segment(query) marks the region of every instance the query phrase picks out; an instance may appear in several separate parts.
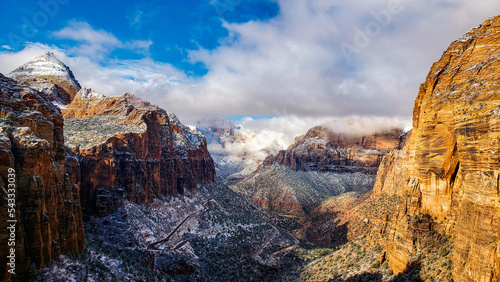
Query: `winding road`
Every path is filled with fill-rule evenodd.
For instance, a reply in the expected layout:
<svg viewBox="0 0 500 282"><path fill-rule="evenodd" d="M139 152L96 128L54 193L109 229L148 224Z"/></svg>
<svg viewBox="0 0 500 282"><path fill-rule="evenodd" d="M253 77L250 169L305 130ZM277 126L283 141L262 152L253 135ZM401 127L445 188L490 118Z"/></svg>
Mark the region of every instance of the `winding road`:
<svg viewBox="0 0 500 282"><path fill-rule="evenodd" d="M154 249L158 250L157 246L158 244L168 242L171 238L187 221L195 216L206 208L205 204L206 204L206 202L201 204L204 208L202 210L196 211L190 214L181 221L176 227L173 231L171 231L169 235L165 238L161 240L155 242L148 245L148 249ZM190 238L189 240L185 240L185 242L181 242L181 244L184 243L182 244L188 243L186 242L193 238ZM175 249L177 249L181 247L178 243Z"/></svg>

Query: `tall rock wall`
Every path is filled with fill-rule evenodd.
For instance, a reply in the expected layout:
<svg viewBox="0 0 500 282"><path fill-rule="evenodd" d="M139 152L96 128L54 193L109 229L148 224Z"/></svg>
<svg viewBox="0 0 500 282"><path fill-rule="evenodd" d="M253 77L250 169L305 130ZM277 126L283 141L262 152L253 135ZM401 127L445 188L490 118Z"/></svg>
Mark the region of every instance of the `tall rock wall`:
<svg viewBox="0 0 500 282"><path fill-rule="evenodd" d="M196 189L198 183L206 183L215 181L215 171L213 161L208 152L205 138L199 133L192 131L180 123L176 116L146 102L130 94L108 97L84 88L80 90L71 104L64 110L66 143L79 158L81 167L82 183L82 204L85 213L103 215L116 209L125 198L135 202L145 204L160 195L171 195L183 192L187 189Z"/></svg>
<svg viewBox="0 0 500 282"><path fill-rule="evenodd" d="M407 201L400 208L397 216L393 218L389 232L390 242L387 248L387 258L392 269L400 273L409 264L421 245L426 243L425 237L419 235L429 231L452 235L454 246L452 253L454 281L499 281L500 261L500 190L499 185L500 157L500 16L486 20L481 26L470 31L460 39L452 43L438 62L433 65L425 82L421 86L415 104L413 116L413 132L408 146L403 150L385 157L378 175L375 191L404 195Z"/></svg>
<svg viewBox="0 0 500 282"><path fill-rule="evenodd" d="M34 264L39 268L49 265L52 259L58 259L60 254L76 253L84 249L84 234L79 194L79 163L64 150L63 120L60 110L56 107L42 94L0 74L0 205L1 209L0 216L0 280L7 280L10 276L7 256L12 246L15 250L15 278L25 282L29 267ZM9 218L8 206L9 183L14 183L16 197L15 216L15 246L7 245L10 234L6 232ZM9 169L15 169L15 182L9 179Z"/></svg>

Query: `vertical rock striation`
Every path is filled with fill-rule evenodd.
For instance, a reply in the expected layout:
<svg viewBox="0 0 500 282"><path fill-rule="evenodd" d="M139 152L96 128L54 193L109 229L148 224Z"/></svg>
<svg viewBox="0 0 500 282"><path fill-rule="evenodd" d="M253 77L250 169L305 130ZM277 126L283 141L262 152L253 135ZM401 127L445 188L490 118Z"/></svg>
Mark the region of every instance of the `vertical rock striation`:
<svg viewBox="0 0 500 282"><path fill-rule="evenodd" d="M171 195L183 192L187 189L196 189L198 183L206 183L215 181L215 171L213 161L208 152L205 138L198 132L192 131L180 123L176 116L146 102L130 94L108 97L85 88L78 92L71 104L64 109L66 144L80 159L82 182L82 205L85 213L103 215L115 210L125 198L137 203L144 204L161 195Z"/></svg>
<svg viewBox="0 0 500 282"><path fill-rule="evenodd" d="M500 151L500 15L487 20L480 26L471 30L460 39L452 43L438 62L433 65L425 82L421 85L413 113L413 132L409 143L405 149L385 157L379 171L375 190L381 193L393 193L405 196L406 202L400 208L397 216L392 219L389 234L390 242L387 248L387 258L392 269L400 273L410 262L422 244L426 244L425 232L452 235L454 246L452 253L454 281L499 281L500 261Z"/></svg>
<svg viewBox="0 0 500 282"><path fill-rule="evenodd" d="M0 74L0 199L0 227L3 231L0 234L0 280L6 280L10 277L7 268L7 256L10 248L7 244L9 235L5 231L7 227L8 213L7 190L9 167L16 170L16 238L15 242L16 264L16 279L24 280L29 268L33 263L38 269L48 265L52 259L58 259L60 254L76 253L84 249L84 235L79 194L79 164L64 149L63 120L60 110L55 106L40 92L20 84L16 81Z"/></svg>

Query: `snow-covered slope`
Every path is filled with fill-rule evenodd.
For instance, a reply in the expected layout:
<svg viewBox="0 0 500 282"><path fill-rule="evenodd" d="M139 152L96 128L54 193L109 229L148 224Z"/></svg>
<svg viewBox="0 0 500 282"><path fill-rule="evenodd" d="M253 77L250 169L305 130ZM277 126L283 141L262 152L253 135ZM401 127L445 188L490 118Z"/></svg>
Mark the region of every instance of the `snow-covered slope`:
<svg viewBox="0 0 500 282"><path fill-rule="evenodd" d="M32 87L46 94L52 102L62 105L68 105L81 87L69 67L56 58L52 52L47 52L38 55L32 60L19 67L7 75L7 76L28 84Z"/></svg>
<svg viewBox="0 0 500 282"><path fill-rule="evenodd" d="M96 217L85 223L87 241L86 250L78 257L64 257L62 262L42 271L43 281L228 281L271 281L280 272L289 271L281 263L280 255L287 248L295 245L299 242L279 226L293 225L289 219L279 217L262 209L247 199L238 195L220 183L212 183L199 186L197 191L187 191L185 195L170 196L156 200L148 205L140 205L126 200L118 211L103 217Z"/></svg>
<svg viewBox="0 0 500 282"><path fill-rule="evenodd" d="M171 126L173 129L174 146L177 150L177 154L182 157L187 158L187 155L183 153L186 149L195 150L202 145L206 141L202 133L196 130L193 130L187 126L181 123L178 118L175 114L171 112L166 112L170 120Z"/></svg>
<svg viewBox="0 0 500 282"><path fill-rule="evenodd" d="M274 164L268 167L260 168L254 173L241 181L235 185L231 185L230 188L239 193L247 196L266 209L285 214L302 216L308 213L309 210L326 198L352 191L364 193L372 189L376 176L362 173L337 173L327 172L321 173L317 171L296 171L287 166Z"/></svg>
<svg viewBox="0 0 500 282"><path fill-rule="evenodd" d="M206 138L209 151L215 163L216 171L218 179L227 183L233 183L251 174L257 168L258 164L261 160L255 158L254 154L247 148L246 143L249 137L242 133L239 126L230 121L219 119L206 119L198 122L196 127Z"/></svg>

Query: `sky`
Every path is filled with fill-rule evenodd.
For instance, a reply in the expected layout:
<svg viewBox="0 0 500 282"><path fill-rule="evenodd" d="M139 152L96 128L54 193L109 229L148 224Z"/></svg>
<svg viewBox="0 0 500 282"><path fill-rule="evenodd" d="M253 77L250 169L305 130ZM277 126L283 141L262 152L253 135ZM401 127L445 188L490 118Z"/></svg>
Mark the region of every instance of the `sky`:
<svg viewBox="0 0 500 282"><path fill-rule="evenodd" d="M50 50L71 68L82 86L107 95L116 95L129 92L177 114L183 123L192 124L203 118L224 118L244 124L249 128L278 132L288 141L315 125L322 124L340 128L355 121L373 131L380 126L409 125L415 97L433 62L437 61L450 43L491 16L500 14L500 1L484 0L280 0L266 1L262 0L134 1L125 0L115 1L41 0L37 1L1 0L0 6L0 73L8 73L44 50Z"/></svg>

